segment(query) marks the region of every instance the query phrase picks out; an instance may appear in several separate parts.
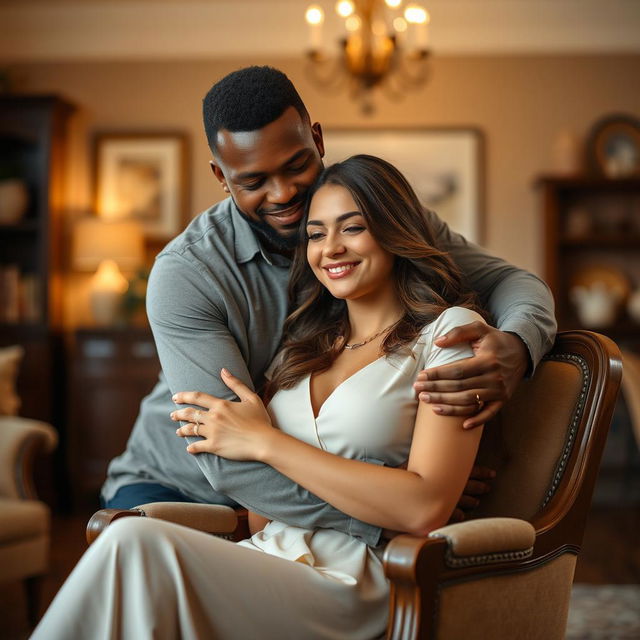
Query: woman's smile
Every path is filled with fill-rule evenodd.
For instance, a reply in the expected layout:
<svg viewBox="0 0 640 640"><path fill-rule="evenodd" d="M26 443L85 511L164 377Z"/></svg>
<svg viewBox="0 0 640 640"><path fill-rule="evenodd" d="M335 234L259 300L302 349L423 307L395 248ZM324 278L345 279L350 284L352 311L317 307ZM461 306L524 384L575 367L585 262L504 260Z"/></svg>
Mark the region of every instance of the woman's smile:
<svg viewBox="0 0 640 640"><path fill-rule="evenodd" d="M347 276L351 274L356 267L358 266L359 262L343 262L339 263L335 263L322 266L328 273L328 277L333 280L342 278Z"/></svg>

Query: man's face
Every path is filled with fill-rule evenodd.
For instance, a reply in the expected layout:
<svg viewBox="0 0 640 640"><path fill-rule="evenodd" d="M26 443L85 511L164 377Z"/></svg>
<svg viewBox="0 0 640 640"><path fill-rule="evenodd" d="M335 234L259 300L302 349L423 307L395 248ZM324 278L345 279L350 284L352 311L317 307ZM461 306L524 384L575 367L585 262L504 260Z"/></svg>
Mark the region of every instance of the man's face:
<svg viewBox="0 0 640 640"><path fill-rule="evenodd" d="M213 172L224 188L231 195L240 211L266 233L277 244L295 239L303 212L306 193L322 169L322 158L324 151L321 129L318 123L310 126L293 107L289 107L280 117L259 130L246 132L230 132L222 129L217 135L217 147L212 165Z"/></svg>

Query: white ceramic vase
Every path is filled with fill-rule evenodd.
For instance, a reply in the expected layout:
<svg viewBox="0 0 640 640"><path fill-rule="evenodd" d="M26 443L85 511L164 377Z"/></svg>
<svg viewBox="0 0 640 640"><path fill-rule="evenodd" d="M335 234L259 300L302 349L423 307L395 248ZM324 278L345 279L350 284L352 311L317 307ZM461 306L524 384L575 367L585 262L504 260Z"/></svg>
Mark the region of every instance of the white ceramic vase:
<svg viewBox="0 0 640 640"><path fill-rule="evenodd" d="M619 292L608 288L603 282L595 282L590 287L576 286L570 290L570 297L575 306L579 321L585 328L598 328L611 326L616 320L620 304L622 301Z"/></svg>

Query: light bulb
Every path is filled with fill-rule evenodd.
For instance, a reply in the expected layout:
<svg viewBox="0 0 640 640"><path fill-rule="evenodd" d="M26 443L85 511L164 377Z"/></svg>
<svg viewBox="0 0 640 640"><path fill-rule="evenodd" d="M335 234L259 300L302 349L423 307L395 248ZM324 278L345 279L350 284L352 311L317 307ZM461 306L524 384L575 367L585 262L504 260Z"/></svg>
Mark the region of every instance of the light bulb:
<svg viewBox="0 0 640 640"><path fill-rule="evenodd" d="M340 0L336 2L335 9L336 11L341 17L346 18L353 14L355 10L354 3L350 0Z"/></svg>
<svg viewBox="0 0 640 640"><path fill-rule="evenodd" d="M410 5L405 9L404 16L407 22L414 24L428 24L430 18L428 13L423 7L413 4L415 5Z"/></svg>
<svg viewBox="0 0 640 640"><path fill-rule="evenodd" d="M324 20L324 13L321 7L317 5L312 5L307 8L305 15L305 20L311 25L317 25L321 24Z"/></svg>

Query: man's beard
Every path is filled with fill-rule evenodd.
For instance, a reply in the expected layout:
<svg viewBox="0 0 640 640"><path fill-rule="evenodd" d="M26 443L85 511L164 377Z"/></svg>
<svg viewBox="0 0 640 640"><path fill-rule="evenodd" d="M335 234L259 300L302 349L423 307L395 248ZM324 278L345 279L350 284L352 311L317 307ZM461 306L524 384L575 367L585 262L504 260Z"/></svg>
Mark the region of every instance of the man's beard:
<svg viewBox="0 0 640 640"><path fill-rule="evenodd" d="M295 232L290 235L284 236L280 235L276 230L263 220L255 220L243 212L234 201L237 211L247 222L254 231L260 240L264 241L267 247L270 247L280 251L290 251L296 248L300 242L299 231L299 223L295 223L296 227Z"/></svg>

